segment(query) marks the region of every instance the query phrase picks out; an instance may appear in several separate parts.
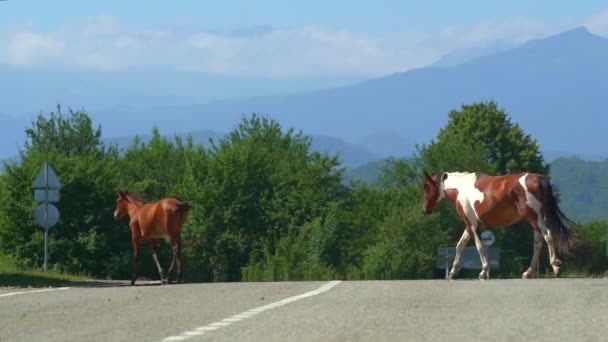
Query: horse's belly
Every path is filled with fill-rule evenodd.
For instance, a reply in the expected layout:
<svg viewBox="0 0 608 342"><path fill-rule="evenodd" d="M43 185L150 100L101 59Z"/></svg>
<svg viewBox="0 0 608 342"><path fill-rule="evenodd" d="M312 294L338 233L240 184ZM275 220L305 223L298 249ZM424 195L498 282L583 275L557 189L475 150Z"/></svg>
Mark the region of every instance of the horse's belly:
<svg viewBox="0 0 608 342"><path fill-rule="evenodd" d="M477 212L480 222L485 225L497 227L503 227L512 225L520 221L522 218L515 207L511 205L501 205L486 211L482 208L478 208Z"/></svg>
<svg viewBox="0 0 608 342"><path fill-rule="evenodd" d="M148 225L147 229L142 228L142 237L147 238L145 239L156 238L165 237L166 233L166 229L159 224Z"/></svg>

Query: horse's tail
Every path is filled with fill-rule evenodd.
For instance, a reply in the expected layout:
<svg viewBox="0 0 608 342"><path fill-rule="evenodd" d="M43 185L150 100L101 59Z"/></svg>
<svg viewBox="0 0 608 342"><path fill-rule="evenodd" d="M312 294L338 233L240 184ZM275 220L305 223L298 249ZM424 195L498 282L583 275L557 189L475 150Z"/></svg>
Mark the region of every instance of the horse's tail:
<svg viewBox="0 0 608 342"><path fill-rule="evenodd" d="M178 204L178 210L182 213L186 213L193 207L191 202L185 201L180 201Z"/></svg>
<svg viewBox="0 0 608 342"><path fill-rule="evenodd" d="M564 214L559 207L559 193L550 182L547 177L542 177L540 181L540 188L542 196L544 216L544 220L545 224L552 233L555 240L556 246L560 253L567 253L572 248L574 240L575 234L569 230L568 225L572 225L576 224Z"/></svg>

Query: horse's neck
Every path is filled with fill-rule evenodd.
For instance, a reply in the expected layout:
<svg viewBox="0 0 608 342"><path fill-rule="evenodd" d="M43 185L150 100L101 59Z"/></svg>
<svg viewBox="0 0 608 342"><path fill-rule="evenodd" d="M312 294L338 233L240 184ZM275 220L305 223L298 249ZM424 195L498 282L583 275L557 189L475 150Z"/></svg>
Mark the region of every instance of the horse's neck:
<svg viewBox="0 0 608 342"><path fill-rule="evenodd" d="M128 199L128 206L129 216L131 217L142 207L146 204L146 203L131 196L129 196Z"/></svg>
<svg viewBox="0 0 608 342"><path fill-rule="evenodd" d="M130 195L128 195L128 202L133 205L137 207L140 207L146 204L147 203L134 197Z"/></svg>
<svg viewBox="0 0 608 342"><path fill-rule="evenodd" d="M453 189L460 190L469 189L474 186L477 178L477 173L452 172L451 173L447 173L447 177L443 183L442 191L445 191L449 189Z"/></svg>

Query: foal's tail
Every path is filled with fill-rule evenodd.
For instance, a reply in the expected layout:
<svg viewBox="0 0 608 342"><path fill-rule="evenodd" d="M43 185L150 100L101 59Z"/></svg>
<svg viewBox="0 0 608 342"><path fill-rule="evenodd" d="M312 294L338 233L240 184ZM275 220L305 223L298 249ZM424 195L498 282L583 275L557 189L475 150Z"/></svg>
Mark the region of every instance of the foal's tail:
<svg viewBox="0 0 608 342"><path fill-rule="evenodd" d="M187 213L193 207L192 203L188 201L184 201L181 197L175 196L173 196L171 197L178 201L177 207L179 212L182 213Z"/></svg>
<svg viewBox="0 0 608 342"><path fill-rule="evenodd" d="M182 201L178 204L178 208L181 213L187 213L192 207L192 203L187 201Z"/></svg>
<svg viewBox="0 0 608 342"><path fill-rule="evenodd" d="M544 221L546 225L552 233L554 237L558 251L561 253L567 253L572 248L574 240L575 234L569 230L568 225L572 225L576 224L564 214L559 207L559 193L549 181L547 177L542 177L540 181L540 188L542 196L544 215Z"/></svg>

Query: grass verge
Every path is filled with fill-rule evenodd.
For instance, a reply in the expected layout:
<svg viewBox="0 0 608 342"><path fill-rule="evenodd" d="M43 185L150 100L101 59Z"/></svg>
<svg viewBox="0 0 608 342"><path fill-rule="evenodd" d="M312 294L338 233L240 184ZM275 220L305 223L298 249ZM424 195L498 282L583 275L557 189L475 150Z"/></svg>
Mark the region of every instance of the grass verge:
<svg viewBox="0 0 608 342"><path fill-rule="evenodd" d="M76 281L84 281L90 279L86 277L71 275L50 271L46 272L39 270L32 269L28 270L19 268L13 258L0 254L0 287L17 287L21 288L32 287L40 287L59 286L66 283Z"/></svg>

